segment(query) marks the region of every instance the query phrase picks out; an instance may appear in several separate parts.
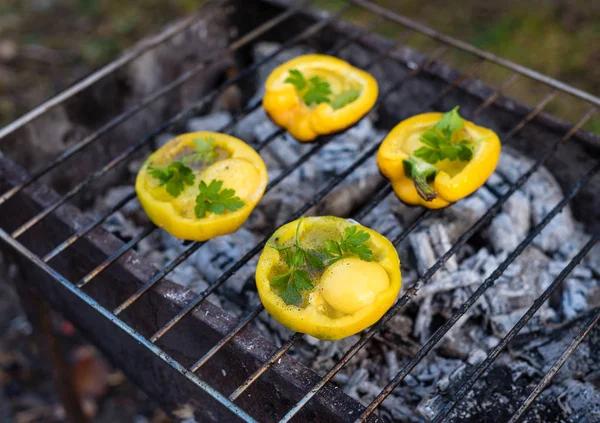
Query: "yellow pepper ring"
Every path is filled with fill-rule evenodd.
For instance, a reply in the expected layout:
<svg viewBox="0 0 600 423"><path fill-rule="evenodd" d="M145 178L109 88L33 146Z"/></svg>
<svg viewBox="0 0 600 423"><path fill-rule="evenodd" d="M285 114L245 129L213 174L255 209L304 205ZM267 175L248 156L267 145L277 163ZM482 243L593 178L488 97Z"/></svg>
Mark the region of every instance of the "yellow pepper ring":
<svg viewBox="0 0 600 423"><path fill-rule="evenodd" d="M233 232L241 227L263 195L268 181L267 169L262 159L255 150L239 139L223 134L211 132L196 132L181 135L171 140L147 158L137 175L135 187L138 198L144 210L152 222L177 238L189 240L201 241ZM217 160L207 166L191 166L196 179L192 186L186 186L179 196L174 197L167 193L164 185L149 173L148 166L163 167L194 152L196 139L212 139L218 156ZM222 214L208 213L204 218L197 218L194 211L200 182L204 181L207 185L214 180L223 180L222 189L234 189L236 194L245 204L236 211L226 211Z"/></svg>
<svg viewBox="0 0 600 423"><path fill-rule="evenodd" d="M418 194L413 181L405 173L403 161L409 158L414 151L423 145L419 139L421 134L436 124L442 117L442 113L426 113L411 117L401 122L386 136L379 149L377 157L378 166L383 175L389 179L397 196L406 203L413 205L419 205L434 209L442 208L471 194L484 184L494 171L499 160L501 145L499 138L492 130L476 125L469 121L465 120L463 129L459 135L474 140L473 158L468 162L444 160L435 164L439 170L430 186L437 192L437 198L431 201L426 201Z"/></svg>
<svg viewBox="0 0 600 423"><path fill-rule="evenodd" d="M256 284L263 305L274 318L289 329L307 334L323 340L337 340L355 334L377 322L392 305L397 298L401 285L400 262L396 250L389 240L380 234L353 221L331 216L304 218L299 232L299 242L303 248L313 250L323 245L326 239L340 239L347 227L355 226L369 234L370 238L366 244L374 254L371 262L366 262L354 257L345 258L326 268L313 281L314 289L308 292L304 291L305 300L301 306L287 305L271 286L271 280L282 271L282 255L273 247L290 244L295 237L298 220L288 223L279 228L268 241L258 261L256 272Z"/></svg>
<svg viewBox="0 0 600 423"><path fill-rule="evenodd" d="M312 54L297 57L277 67L269 76L265 85L266 90L263 100L264 109L277 124L287 129L293 137L300 141L311 141L320 135L337 132L352 125L362 118L375 104L378 94L378 88L376 80L368 73L359 69L340 59L325 55ZM330 103L321 103L313 107L306 106L298 94L295 86L285 81L290 75L290 70L298 70L309 78L313 76L319 76L326 80L329 84L333 93L338 94L349 89L356 89L361 90L358 98L342 107L335 110Z"/></svg>

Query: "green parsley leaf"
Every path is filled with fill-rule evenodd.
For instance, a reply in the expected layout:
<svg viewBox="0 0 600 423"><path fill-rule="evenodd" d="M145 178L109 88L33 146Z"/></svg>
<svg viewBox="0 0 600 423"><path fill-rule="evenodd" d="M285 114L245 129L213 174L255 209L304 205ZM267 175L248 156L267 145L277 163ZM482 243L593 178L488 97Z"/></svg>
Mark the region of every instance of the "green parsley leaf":
<svg viewBox="0 0 600 423"><path fill-rule="evenodd" d="M304 265L315 270L320 270L324 268L323 262L319 257L316 252L303 249L300 245L299 240L299 234L303 219L304 218L300 218L297 225L293 244L286 246L272 246L284 256L285 262L289 270L285 273L274 277L271 281L271 285L277 292L287 305L300 305L302 300L300 291L313 289L314 287L307 270L301 269Z"/></svg>
<svg viewBox="0 0 600 423"><path fill-rule="evenodd" d="M292 257L292 263L294 268L298 268L304 265L306 259L305 252L303 249L299 249L297 248Z"/></svg>
<svg viewBox="0 0 600 423"><path fill-rule="evenodd" d="M468 162L472 159L473 155L473 148L471 144L466 140L463 140L456 146L459 147L458 156L459 160Z"/></svg>
<svg viewBox="0 0 600 423"><path fill-rule="evenodd" d="M271 280L271 285L275 288L282 289L286 287L289 281L291 275L291 271L280 275L279 275L275 277Z"/></svg>
<svg viewBox="0 0 600 423"><path fill-rule="evenodd" d="M338 242L331 240L326 240L325 242L326 246L326 250L329 255L336 256L340 256L342 255L342 251Z"/></svg>
<svg viewBox="0 0 600 423"><path fill-rule="evenodd" d="M307 82L302 73L297 69L291 69L289 72L290 76L288 76L284 82L286 83L290 83L295 86L298 91L302 91L306 88Z"/></svg>
<svg viewBox="0 0 600 423"><path fill-rule="evenodd" d="M361 260L370 262L372 259L372 252L364 243L370 239L370 235L366 232L358 229L355 225L347 228L341 241L340 246L343 251L351 253L358 256Z"/></svg>
<svg viewBox="0 0 600 423"><path fill-rule="evenodd" d="M358 99L361 93L361 89L350 89L339 94L335 96L335 97L331 103L333 109L336 110L341 108L353 102Z"/></svg>
<svg viewBox="0 0 600 423"><path fill-rule="evenodd" d="M370 235L366 232L362 230L358 230L356 226L352 226L347 228L344 235L342 240L343 246L349 247L350 246L358 245L362 244L370 239Z"/></svg>
<svg viewBox="0 0 600 423"><path fill-rule="evenodd" d="M343 258L345 253L357 256L364 261L371 261L373 253L365 243L370 239L370 235L366 232L362 230L359 230L357 226L351 226L346 228L345 232L340 241L329 240L325 241L326 252L327 256L326 261L329 266Z"/></svg>
<svg viewBox="0 0 600 423"><path fill-rule="evenodd" d="M294 305L299 306L302 302L302 297L298 291L292 283L289 283L285 289L280 291L279 295L287 305Z"/></svg>
<svg viewBox="0 0 600 423"><path fill-rule="evenodd" d="M308 89L304 92L303 96L303 100L309 107L313 104L330 103L331 101L329 97L332 93L331 91L330 84L323 78L318 76L314 76L309 79L309 84Z"/></svg>
<svg viewBox="0 0 600 423"><path fill-rule="evenodd" d="M212 180L208 185L203 181L200 182L199 189L199 193L196 199L195 213L197 218L204 218L207 214L209 212L216 214L223 214L226 210L231 211L235 211L244 206L244 202L239 197L235 196L235 190L231 189L222 189L223 181L219 180Z"/></svg>
<svg viewBox="0 0 600 423"><path fill-rule="evenodd" d="M324 264L320 257L318 256L316 252L308 250L306 252L306 257L308 266L317 270L321 270L324 268Z"/></svg>
<svg viewBox="0 0 600 423"><path fill-rule="evenodd" d="M440 151L425 147L421 147L414 151L413 155L423 160L428 163L433 164L444 159L443 158L441 151Z"/></svg>
<svg viewBox="0 0 600 423"><path fill-rule="evenodd" d="M447 139L450 139L453 132L460 129L464 126L464 120L460 116L458 112L460 106L455 106L451 111L444 113L441 119L435 126L436 129L442 132Z"/></svg>
<svg viewBox="0 0 600 423"><path fill-rule="evenodd" d="M459 160L469 162L473 156L473 146L466 139L457 144L451 141L452 135L454 131L459 130L464 126L464 121L458 113L458 105L455 108L443 115L441 120L433 127L427 130L421 135L420 140L425 146L416 149L413 153L414 156L430 164L434 164L440 161L447 159L451 161Z"/></svg>
<svg viewBox="0 0 600 423"><path fill-rule="evenodd" d="M185 188L185 185L193 185L195 180L195 176L191 168L178 161L170 163L166 168L153 168L152 166L148 166L148 170L151 176L158 179L160 182L160 186L166 185L166 191L173 197L177 198Z"/></svg>
<svg viewBox="0 0 600 423"><path fill-rule="evenodd" d="M185 164L195 163L201 163L207 166L217 161L218 155L214 138L210 137L204 138L197 138L193 140L196 150L194 153L184 157L182 160Z"/></svg>
<svg viewBox="0 0 600 423"><path fill-rule="evenodd" d="M303 101L308 107L314 104L327 103L331 102L330 96L332 95L330 84L323 78L319 76L313 76L307 80L303 74L297 69L293 69L289 71L290 74L284 82L291 83L295 87Z"/></svg>
<svg viewBox="0 0 600 423"><path fill-rule="evenodd" d="M299 291L304 290L310 290L314 288L311 280L308 275L308 272L304 270L295 270L294 273L294 284L295 288Z"/></svg>

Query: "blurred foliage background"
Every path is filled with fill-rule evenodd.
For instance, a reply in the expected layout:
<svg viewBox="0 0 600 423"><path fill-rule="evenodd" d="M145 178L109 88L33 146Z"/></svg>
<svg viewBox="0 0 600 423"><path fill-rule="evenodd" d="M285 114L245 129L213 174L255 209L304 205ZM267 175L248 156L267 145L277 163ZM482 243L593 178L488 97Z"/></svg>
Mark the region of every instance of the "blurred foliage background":
<svg viewBox="0 0 600 423"><path fill-rule="evenodd" d="M0 0L0 124L8 123L43 101L112 59L129 46L173 19L186 15L206 1L199 0ZM585 0L495 0L491 1L465 0L459 3L439 0L376 0L382 5L443 32L551 76L596 95L600 92L600 2ZM564 119L575 120L590 106L561 93L546 109ZM521 80L510 90L509 95L533 105L547 94L548 88L540 84ZM492 86L497 86L511 74L495 66L485 65L477 75ZM475 61L472 56L452 51L444 59L462 70ZM416 35L407 42L411 46L427 52L438 46L426 37ZM367 22L373 15L354 6L343 16L361 23ZM392 39L402 33L403 28L392 23L386 23L377 30ZM317 0L315 5L330 10L337 10L345 0ZM585 128L600 133L600 117L595 116Z"/></svg>

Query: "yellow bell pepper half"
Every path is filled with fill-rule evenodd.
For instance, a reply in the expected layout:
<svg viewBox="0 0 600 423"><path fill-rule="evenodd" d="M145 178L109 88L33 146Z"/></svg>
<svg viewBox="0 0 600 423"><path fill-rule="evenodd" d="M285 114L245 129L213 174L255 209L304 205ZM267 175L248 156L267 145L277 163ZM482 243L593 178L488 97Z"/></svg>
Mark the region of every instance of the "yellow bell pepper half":
<svg viewBox="0 0 600 423"><path fill-rule="evenodd" d="M336 340L355 334L377 322L392 305L396 299L401 286L400 261L395 248L384 236L353 221L331 216L321 217L308 217L285 224L274 233L267 243L259 259L256 271L256 284L263 305L274 318L289 329L307 334L323 340Z"/></svg>
<svg viewBox="0 0 600 423"><path fill-rule="evenodd" d="M171 140L147 158L137 175L135 187L141 205L152 222L179 239L201 241L233 232L241 227L263 195L266 188L268 178L266 166L257 152L241 140L224 134L209 132L196 132L181 135ZM201 186L206 194L198 207ZM174 181L173 174L179 179Z"/></svg>
<svg viewBox="0 0 600 423"><path fill-rule="evenodd" d="M377 81L368 73L359 69L340 59L325 55L310 54L297 57L277 67L269 76L265 85L266 90L263 100L264 109L277 124L287 129L292 136L302 142L311 141L320 135L337 132L358 122L375 104L378 94Z"/></svg>
<svg viewBox="0 0 600 423"><path fill-rule="evenodd" d="M493 172L499 160L501 145L498 136L491 130L461 119L456 108L446 114L438 113L427 113L414 116L399 123L386 137L379 148L377 160L380 171L389 179L397 196L408 205L419 205L433 209L443 208L471 194L484 184ZM453 131L447 127L439 126L443 119L450 118L451 113L458 123Z"/></svg>

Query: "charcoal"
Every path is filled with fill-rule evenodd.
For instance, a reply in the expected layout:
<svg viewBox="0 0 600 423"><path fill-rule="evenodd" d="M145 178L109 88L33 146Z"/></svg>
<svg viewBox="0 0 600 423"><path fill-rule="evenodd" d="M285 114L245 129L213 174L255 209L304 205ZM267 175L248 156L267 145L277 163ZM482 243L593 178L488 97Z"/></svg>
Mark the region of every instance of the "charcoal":
<svg viewBox="0 0 600 423"><path fill-rule="evenodd" d="M255 129L259 124L268 120L266 113L262 107L258 107L257 109L245 116L239 121L238 121L233 130L233 135L243 140L248 143L252 143L256 140L256 136Z"/></svg>
<svg viewBox="0 0 600 423"><path fill-rule="evenodd" d="M587 299L586 299L589 288L576 279L572 278L568 278L564 284L561 306L561 313L568 319L572 319L588 308Z"/></svg>
<svg viewBox="0 0 600 423"><path fill-rule="evenodd" d="M519 245L521 238L516 230L514 225L509 215L505 213L501 213L493 218L489 230L489 235L490 241L496 252L505 251L507 252L512 251Z"/></svg>
<svg viewBox="0 0 600 423"><path fill-rule="evenodd" d="M588 267L592 270L596 277L600 277L600 244L596 244L594 248L588 253L584 260Z"/></svg>

